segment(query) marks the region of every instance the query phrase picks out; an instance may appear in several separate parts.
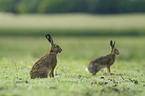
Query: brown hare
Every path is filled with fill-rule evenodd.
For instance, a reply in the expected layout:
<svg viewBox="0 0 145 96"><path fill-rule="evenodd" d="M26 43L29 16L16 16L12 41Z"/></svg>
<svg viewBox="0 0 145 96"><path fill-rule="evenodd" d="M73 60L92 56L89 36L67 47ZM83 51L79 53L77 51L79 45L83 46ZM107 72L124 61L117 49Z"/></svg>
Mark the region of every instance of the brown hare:
<svg viewBox="0 0 145 96"><path fill-rule="evenodd" d="M54 70L57 64L57 54L61 52L63 50L60 48L61 47L53 43L53 41L52 37L48 34L47 33L46 38L49 42L50 44L50 49L48 53L43 56L35 63L30 72L30 75L31 79L40 78L47 78L49 73L50 73L49 77L52 78L50 77L54 77Z"/></svg>
<svg viewBox="0 0 145 96"><path fill-rule="evenodd" d="M111 49L110 53L104 56L99 57L89 62L88 67L85 69L88 71L93 75L97 75L95 74L101 69L105 67L107 67L107 72L111 73L109 72L111 72L110 67L115 61L115 55L118 55L119 53L119 51L114 47L115 45L115 40L113 43L111 39L110 43Z"/></svg>

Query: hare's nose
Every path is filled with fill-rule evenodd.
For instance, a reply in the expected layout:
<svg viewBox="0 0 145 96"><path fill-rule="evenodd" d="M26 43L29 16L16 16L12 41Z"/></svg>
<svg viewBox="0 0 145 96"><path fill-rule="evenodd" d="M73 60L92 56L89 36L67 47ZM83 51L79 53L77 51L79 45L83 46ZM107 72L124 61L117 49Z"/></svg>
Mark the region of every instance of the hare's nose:
<svg viewBox="0 0 145 96"><path fill-rule="evenodd" d="M60 53L62 50L63 49L60 49Z"/></svg>
<svg viewBox="0 0 145 96"><path fill-rule="evenodd" d="M119 52L116 54L119 55Z"/></svg>

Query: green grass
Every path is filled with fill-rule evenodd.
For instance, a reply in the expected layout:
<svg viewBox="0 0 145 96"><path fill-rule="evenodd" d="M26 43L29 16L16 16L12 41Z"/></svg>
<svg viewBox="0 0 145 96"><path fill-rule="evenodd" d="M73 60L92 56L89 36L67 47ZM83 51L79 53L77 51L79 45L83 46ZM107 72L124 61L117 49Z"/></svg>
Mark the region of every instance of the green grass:
<svg viewBox="0 0 145 96"><path fill-rule="evenodd" d="M85 36L92 35L90 36L99 35L133 35L131 36L138 35L145 35L145 18L145 14L136 14L108 15L103 15L83 14L65 14L39 15L33 14L35 15L24 15L6 14L2 14L1 12L0 17L0 35L40 35L45 34L48 32L54 35L70 35L81 36Z"/></svg>
<svg viewBox="0 0 145 96"><path fill-rule="evenodd" d="M118 96L144 96L145 92L145 80L144 76L145 72L145 65L144 61L145 55L145 50L144 52L145 44L144 45L145 37L53 37L56 44L60 45L63 49L62 53L58 54L58 64L56 68L56 73L55 78L50 79L50 78L43 79L39 79L31 80L29 74L30 69L37 60L44 54L49 51L49 45L47 41L44 36L36 37L16 37L8 36L2 37L1 35L0 40L0 96L44 96L48 95L55 96L113 96L111 95ZM111 39L116 41L116 48L120 51L120 55L117 56L115 64L111 67L112 71L116 75L105 75L105 69L102 69L96 76L92 76L84 70L90 60L102 55L104 55L108 53L110 49L109 42ZM100 77L105 77L103 78Z"/></svg>

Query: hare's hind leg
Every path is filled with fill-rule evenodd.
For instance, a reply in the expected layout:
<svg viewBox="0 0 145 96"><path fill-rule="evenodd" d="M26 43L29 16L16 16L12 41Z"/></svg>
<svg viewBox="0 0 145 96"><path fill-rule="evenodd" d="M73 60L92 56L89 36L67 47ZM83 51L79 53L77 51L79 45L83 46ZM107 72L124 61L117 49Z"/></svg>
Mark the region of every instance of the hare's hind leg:
<svg viewBox="0 0 145 96"><path fill-rule="evenodd" d="M37 71L33 71L35 72L30 72L30 78L32 79L39 78L39 72Z"/></svg>
<svg viewBox="0 0 145 96"><path fill-rule="evenodd" d="M30 73L30 78L32 79L34 79L38 76L36 76L32 73Z"/></svg>
<svg viewBox="0 0 145 96"><path fill-rule="evenodd" d="M47 78L48 76L48 72L46 71L44 71L40 73L39 78Z"/></svg>
<svg viewBox="0 0 145 96"><path fill-rule="evenodd" d="M92 76L95 76L96 74L96 72L91 73Z"/></svg>

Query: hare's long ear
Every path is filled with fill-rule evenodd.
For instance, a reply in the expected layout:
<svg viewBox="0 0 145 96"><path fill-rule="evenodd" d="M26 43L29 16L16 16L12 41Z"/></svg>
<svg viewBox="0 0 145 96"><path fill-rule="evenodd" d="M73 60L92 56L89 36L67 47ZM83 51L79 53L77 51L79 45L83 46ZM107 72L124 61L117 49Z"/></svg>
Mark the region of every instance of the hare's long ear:
<svg viewBox="0 0 145 96"><path fill-rule="evenodd" d="M114 48L112 40L110 40L110 45L112 49Z"/></svg>
<svg viewBox="0 0 145 96"><path fill-rule="evenodd" d="M53 45L53 41L52 37L48 34L46 35L45 36L47 40L48 40L51 45Z"/></svg>
<svg viewBox="0 0 145 96"><path fill-rule="evenodd" d="M115 45L115 40L113 43L113 49Z"/></svg>

